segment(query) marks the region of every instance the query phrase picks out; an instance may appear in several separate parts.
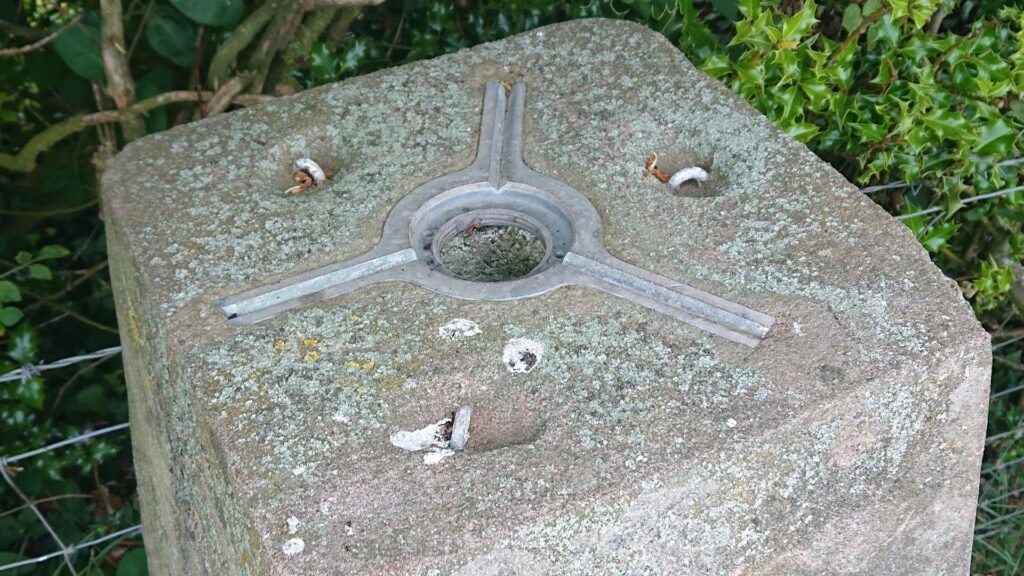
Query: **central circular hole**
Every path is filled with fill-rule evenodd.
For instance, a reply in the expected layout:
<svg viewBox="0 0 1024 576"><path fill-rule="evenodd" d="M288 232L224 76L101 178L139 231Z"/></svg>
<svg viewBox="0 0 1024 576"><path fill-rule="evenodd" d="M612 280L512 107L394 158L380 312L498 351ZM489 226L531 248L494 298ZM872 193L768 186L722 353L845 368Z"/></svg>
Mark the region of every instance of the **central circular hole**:
<svg viewBox="0 0 1024 576"><path fill-rule="evenodd" d="M450 272L463 279L481 282L495 282L511 280L526 276L540 264L546 253L545 243L533 233L517 226L499 224L491 225L472 224L443 238L438 250L441 262Z"/></svg>

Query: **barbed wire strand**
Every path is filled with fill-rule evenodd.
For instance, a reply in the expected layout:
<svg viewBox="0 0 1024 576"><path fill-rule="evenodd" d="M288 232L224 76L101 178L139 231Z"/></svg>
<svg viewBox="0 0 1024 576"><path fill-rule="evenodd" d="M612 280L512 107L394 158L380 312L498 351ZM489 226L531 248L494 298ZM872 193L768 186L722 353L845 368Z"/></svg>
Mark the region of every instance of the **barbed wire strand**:
<svg viewBox="0 0 1024 576"><path fill-rule="evenodd" d="M129 423L125 422L120 424L114 425L70 438L27 452L11 456L0 458L0 465L6 464L35 456L65 446L78 443L95 437L125 429L129 427Z"/></svg>
<svg viewBox="0 0 1024 576"><path fill-rule="evenodd" d="M141 529L140 524L94 540L69 546L65 544L39 509L34 501L28 498L15 482L7 468L9 464L70 445L86 441L96 437L129 428L129 423L121 423L72 437L26 452L10 456L0 457L0 475L13 491L33 513L58 546L59 550L45 555L0 566L0 572L41 562L61 556L72 575L77 576L77 572L71 560L71 553ZM39 371L61 368L90 360L106 358L121 352L121 346L104 349L88 354L64 358L55 362L24 366L0 376L0 382L24 379Z"/></svg>
<svg viewBox="0 0 1024 576"><path fill-rule="evenodd" d="M104 358L115 355L121 352L121 346L115 346L90 353L82 355L69 357L50 363L27 364L6 373L0 376L0 382L5 382L17 380L23 380L31 377L38 372L62 368L85 361Z"/></svg>

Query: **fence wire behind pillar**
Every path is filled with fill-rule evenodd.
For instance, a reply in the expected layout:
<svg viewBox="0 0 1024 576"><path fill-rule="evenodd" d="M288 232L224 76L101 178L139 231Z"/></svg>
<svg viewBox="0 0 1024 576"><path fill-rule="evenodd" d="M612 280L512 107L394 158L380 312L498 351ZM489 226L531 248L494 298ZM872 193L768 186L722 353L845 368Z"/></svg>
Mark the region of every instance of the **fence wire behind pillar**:
<svg viewBox="0 0 1024 576"><path fill-rule="evenodd" d="M987 457L981 473L981 490L975 526L975 540L983 543L986 539L1014 529L1016 522L1024 522L1024 505L1021 501L1024 496L1024 445L1024 415L1013 429L988 436L985 441ZM141 533L141 525L134 525L91 540L68 544L61 539L33 500L25 495L14 480L18 468L10 465L51 451L128 429L129 423L120 423L72 437L19 454L0 456L0 474L6 484L23 503L19 508L30 508L55 543L55 550L40 556L0 565L0 572L34 565L61 557L72 575L77 575L72 558L76 553L98 545ZM43 371L57 369L92 360L101 360L121 353L121 347L113 347L91 353L62 359L54 362L23 366L0 376L0 383L30 378ZM1024 384L991 393L992 400L1024 391ZM1024 335L1018 335L992 345L993 353L1024 339ZM1024 372L1024 365L1011 361L1012 367ZM1000 491L1000 487L1011 487Z"/></svg>
<svg viewBox="0 0 1024 576"><path fill-rule="evenodd" d="M121 529L97 538L75 543L65 543L39 508L39 500L33 500L24 493L15 481L15 474L20 468L12 464L33 458L42 454L91 440L95 438L129 429L129 423L121 423L88 432L28 451L18 454L0 456L0 474L6 484L23 504L14 510L27 508L32 512L52 539L56 549L52 552L35 557L0 565L0 571L4 571L32 566L56 558L61 558L71 574L78 575L72 559L76 553L98 545L124 538L141 532L141 525L136 525ZM120 353L121 347L112 347L88 354L66 358L54 362L23 366L0 376L0 383L21 380L26 380L43 371L61 368L92 360L102 360Z"/></svg>

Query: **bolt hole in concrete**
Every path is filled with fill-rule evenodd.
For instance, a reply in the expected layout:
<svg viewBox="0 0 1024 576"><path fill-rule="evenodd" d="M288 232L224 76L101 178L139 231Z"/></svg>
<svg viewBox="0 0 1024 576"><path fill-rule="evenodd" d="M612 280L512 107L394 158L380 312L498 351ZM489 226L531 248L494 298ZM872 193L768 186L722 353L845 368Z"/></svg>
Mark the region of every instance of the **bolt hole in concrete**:
<svg viewBox="0 0 1024 576"><path fill-rule="evenodd" d="M458 233L449 235L440 245L440 262L453 274L463 279L480 282L496 282L512 280L526 276L543 261L546 251L544 243L534 234L522 228L509 225L497 225L477 226L473 225Z"/></svg>

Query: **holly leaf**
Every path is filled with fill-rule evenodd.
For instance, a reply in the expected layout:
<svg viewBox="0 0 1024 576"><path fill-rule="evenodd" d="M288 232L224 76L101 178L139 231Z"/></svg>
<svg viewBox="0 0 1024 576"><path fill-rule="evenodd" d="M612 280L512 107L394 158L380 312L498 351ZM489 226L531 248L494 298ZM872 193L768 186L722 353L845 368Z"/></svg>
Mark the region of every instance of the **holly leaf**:
<svg viewBox="0 0 1024 576"><path fill-rule="evenodd" d="M815 17L816 6L813 0L806 0L803 8L795 14L785 20L782 30L782 36L784 41L792 42L797 41L808 32L817 20Z"/></svg>
<svg viewBox="0 0 1024 576"><path fill-rule="evenodd" d="M1013 127L1012 124L1003 118L998 118L989 122L980 128L980 136L974 152L982 155L1003 156L1008 156L1011 150L1018 133Z"/></svg>

